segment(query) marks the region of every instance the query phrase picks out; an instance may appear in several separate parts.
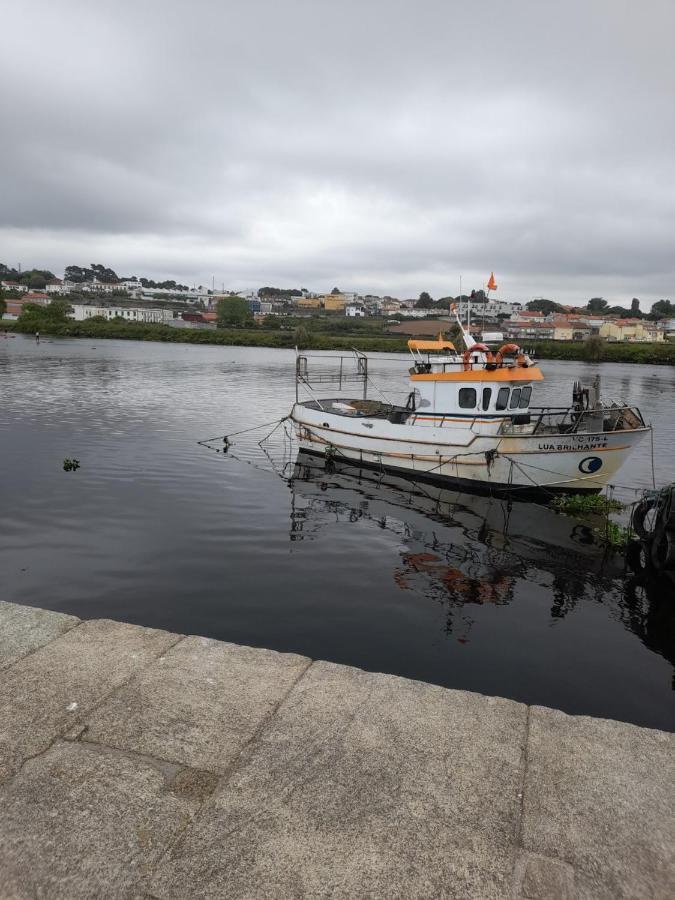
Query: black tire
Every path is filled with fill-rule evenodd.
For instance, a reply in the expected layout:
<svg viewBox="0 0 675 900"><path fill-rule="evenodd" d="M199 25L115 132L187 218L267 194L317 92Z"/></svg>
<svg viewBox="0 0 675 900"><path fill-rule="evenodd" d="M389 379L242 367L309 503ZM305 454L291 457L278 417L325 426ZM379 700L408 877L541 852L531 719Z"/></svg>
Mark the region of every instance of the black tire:
<svg viewBox="0 0 675 900"><path fill-rule="evenodd" d="M647 541L651 538L652 532L645 529L645 519L650 510L652 509L655 503L655 499L642 499L635 508L633 512L631 523L633 529L640 538Z"/></svg>
<svg viewBox="0 0 675 900"><path fill-rule="evenodd" d="M662 535L660 541L652 549L652 561L654 566L659 572L670 571L675 571L675 532L671 531L665 531Z"/></svg>
<svg viewBox="0 0 675 900"><path fill-rule="evenodd" d="M636 574L644 574L650 567L650 558L646 547L640 540L631 540L627 545L625 553L626 561L630 569Z"/></svg>

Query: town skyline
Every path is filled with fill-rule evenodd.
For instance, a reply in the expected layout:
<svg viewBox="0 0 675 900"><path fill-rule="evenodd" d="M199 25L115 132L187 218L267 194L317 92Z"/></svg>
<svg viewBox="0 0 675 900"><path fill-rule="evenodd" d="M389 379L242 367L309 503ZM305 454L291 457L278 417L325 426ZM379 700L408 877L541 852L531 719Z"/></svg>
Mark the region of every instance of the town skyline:
<svg viewBox="0 0 675 900"><path fill-rule="evenodd" d="M575 301L568 301L559 293L554 294L541 292L519 297L514 293L507 294L501 287L501 277L492 293L493 298L525 303L540 299L546 299L570 308L584 308L591 299L600 297L608 301L608 306L630 306L635 299L640 300L640 312L648 315L654 303L670 299L667 293L651 298L640 297L634 292L622 299L603 294L580 291ZM161 272L118 274L125 270L109 268L120 282L136 278L152 282L152 286L173 282L189 291L199 289L205 292L241 294L258 291L272 284L270 280L258 279L258 283L238 286L212 275L208 281L180 280L172 274ZM340 290L360 296L374 296L391 297L402 300L417 299L421 294L428 293L436 300L460 296L460 283L458 275L456 290L450 289L444 293L431 291L426 287L408 292L385 292L351 286L344 281L338 286ZM49 271L57 278L62 279L70 265L60 264L54 267L41 264L36 265L10 264L0 259L0 277L6 279L1 270L2 266L21 272L34 271ZM307 287L301 278L294 284L277 284L273 286L285 291L303 290L316 295L328 293L338 284ZM461 294L469 297L472 291L486 290L490 274L487 273L480 284L472 284L465 276L461 276Z"/></svg>

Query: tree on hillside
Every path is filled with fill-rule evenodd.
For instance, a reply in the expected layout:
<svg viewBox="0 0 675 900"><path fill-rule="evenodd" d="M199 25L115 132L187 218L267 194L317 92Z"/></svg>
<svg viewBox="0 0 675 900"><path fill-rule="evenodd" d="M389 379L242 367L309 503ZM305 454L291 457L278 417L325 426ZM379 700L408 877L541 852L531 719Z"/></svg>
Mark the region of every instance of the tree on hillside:
<svg viewBox="0 0 675 900"><path fill-rule="evenodd" d="M218 327L240 327L252 323L253 317L246 300L238 297L227 297L219 300L216 309L217 323Z"/></svg>
<svg viewBox="0 0 675 900"><path fill-rule="evenodd" d="M98 281L108 283L115 283L119 281L117 274L110 268L106 267L101 264L91 264L90 268L72 265L66 267L64 271L64 276L66 280L76 283L92 282L95 277Z"/></svg>
<svg viewBox="0 0 675 900"><path fill-rule="evenodd" d="M551 300L541 298L528 302L526 306L527 311L537 311L541 312L545 315L555 312L559 312L561 313L565 311L561 305Z"/></svg>
<svg viewBox="0 0 675 900"><path fill-rule="evenodd" d="M338 287L334 287L331 292L332 295L338 295L342 293Z"/></svg>
<svg viewBox="0 0 675 900"><path fill-rule="evenodd" d="M638 298L633 298L631 302L631 306L630 310L632 317L641 317L640 306L640 302Z"/></svg>
<svg viewBox="0 0 675 900"><path fill-rule="evenodd" d="M72 306L66 299L57 299L43 307L39 307L45 317L51 321L58 322L67 320L70 313L72 313Z"/></svg>
<svg viewBox="0 0 675 900"><path fill-rule="evenodd" d="M90 270L85 267L71 265L65 267L64 274L65 280L76 283L80 283L93 280L90 271Z"/></svg>
<svg viewBox="0 0 675 900"><path fill-rule="evenodd" d="M649 317L650 319L668 318L675 317L675 304L666 299L661 299L653 304Z"/></svg>
<svg viewBox="0 0 675 900"><path fill-rule="evenodd" d="M47 282L44 276L38 274L34 274L29 277L28 285L31 290L40 290L45 288Z"/></svg>
<svg viewBox="0 0 675 900"><path fill-rule="evenodd" d="M590 299L586 307L586 311L597 314L603 314L608 308L609 304L604 298L600 297Z"/></svg>
<svg viewBox="0 0 675 900"><path fill-rule="evenodd" d="M269 286L258 289L258 297L262 298L285 299L295 296L302 296L302 291L297 289L285 289Z"/></svg>
<svg viewBox="0 0 675 900"><path fill-rule="evenodd" d="M424 291L420 293L420 294L418 299L415 304L415 308L424 309L430 309L434 307L434 303L433 299L428 292Z"/></svg>

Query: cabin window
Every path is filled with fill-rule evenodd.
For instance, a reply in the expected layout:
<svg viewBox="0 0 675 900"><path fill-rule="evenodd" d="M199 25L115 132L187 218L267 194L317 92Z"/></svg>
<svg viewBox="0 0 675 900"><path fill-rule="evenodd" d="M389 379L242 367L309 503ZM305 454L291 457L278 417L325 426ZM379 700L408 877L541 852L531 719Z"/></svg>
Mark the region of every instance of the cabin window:
<svg viewBox="0 0 675 900"><path fill-rule="evenodd" d="M474 388L461 388L459 391L459 407L463 409L473 409L476 407L477 393Z"/></svg>
<svg viewBox="0 0 675 900"><path fill-rule="evenodd" d="M532 391L531 386L527 386L522 388L521 396L519 403L519 408L523 409L528 408Z"/></svg>
<svg viewBox="0 0 675 900"><path fill-rule="evenodd" d="M490 404L491 396L492 391L491 388L483 388L482 395L482 409L487 410Z"/></svg>
<svg viewBox="0 0 675 900"><path fill-rule="evenodd" d="M519 403L521 394L521 388L515 388L512 392L511 396L510 405L510 409L518 408Z"/></svg>
<svg viewBox="0 0 675 900"><path fill-rule="evenodd" d="M496 407L497 410L504 410L507 408L509 396L509 388L507 387L500 388L497 396Z"/></svg>

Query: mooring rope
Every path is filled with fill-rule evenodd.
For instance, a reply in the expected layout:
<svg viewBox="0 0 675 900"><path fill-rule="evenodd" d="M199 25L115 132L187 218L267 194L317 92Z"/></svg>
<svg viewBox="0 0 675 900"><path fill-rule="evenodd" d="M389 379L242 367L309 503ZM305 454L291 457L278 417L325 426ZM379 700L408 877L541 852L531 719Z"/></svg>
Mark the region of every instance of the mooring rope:
<svg viewBox="0 0 675 900"><path fill-rule="evenodd" d="M269 422L259 424L233 433L222 435L218 435L214 437L197 441L197 444L201 445L205 445L217 440L227 440L229 443L230 438L266 427L274 425L278 427L282 423L290 417L287 415L280 419Z"/></svg>

